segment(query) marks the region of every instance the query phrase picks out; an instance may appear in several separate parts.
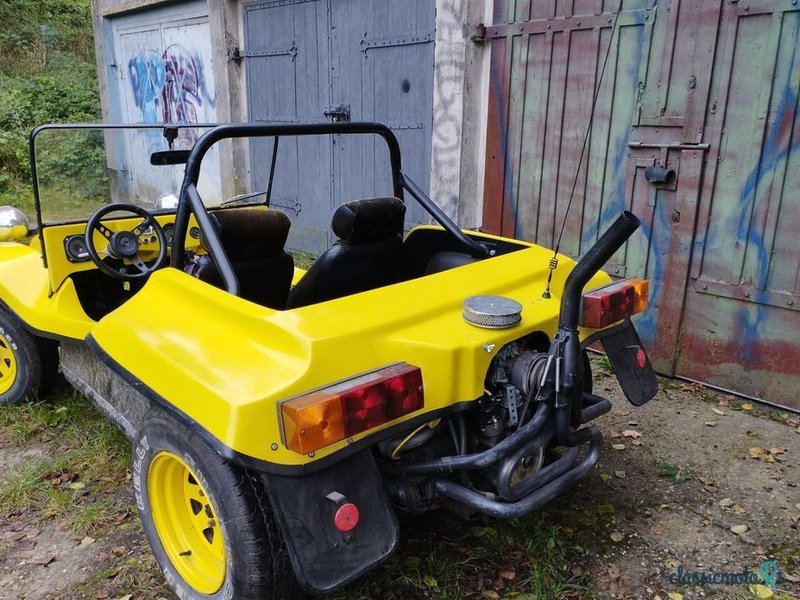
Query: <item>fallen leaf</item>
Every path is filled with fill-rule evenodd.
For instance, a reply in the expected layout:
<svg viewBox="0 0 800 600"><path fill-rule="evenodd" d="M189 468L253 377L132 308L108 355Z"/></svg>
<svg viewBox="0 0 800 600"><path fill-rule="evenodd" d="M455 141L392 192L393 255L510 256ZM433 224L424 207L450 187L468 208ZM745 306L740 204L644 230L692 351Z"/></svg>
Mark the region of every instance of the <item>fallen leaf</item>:
<svg viewBox="0 0 800 600"><path fill-rule="evenodd" d="M769 452L773 455L779 455L783 454L787 452L787 448L779 448L775 447L777 448L770 448Z"/></svg>
<svg viewBox="0 0 800 600"><path fill-rule="evenodd" d="M616 443L618 444L612 444L612 449L616 451L621 451L625 450L626 446L627 445L620 443Z"/></svg>
<svg viewBox="0 0 800 600"><path fill-rule="evenodd" d="M735 513L740 514L745 514L747 511L745 507L741 504L740 503L736 503L731 506L731 508Z"/></svg>
<svg viewBox="0 0 800 600"><path fill-rule="evenodd" d="M408 556L403 560L403 564L408 567L414 569L418 569L421 564L421 558L414 556Z"/></svg>
<svg viewBox="0 0 800 600"><path fill-rule="evenodd" d="M623 540L625 536L621 533L616 531L610 534L610 538L615 542L619 542Z"/></svg>
<svg viewBox="0 0 800 600"><path fill-rule="evenodd" d="M676 559L668 559L664 561L664 563L665 567L671 569L676 569L680 564L680 562Z"/></svg>
<svg viewBox="0 0 800 600"><path fill-rule="evenodd" d="M642 437L641 433L635 430L625 430L621 432L621 436L633 439L637 439Z"/></svg>
<svg viewBox="0 0 800 600"><path fill-rule="evenodd" d="M749 527L745 524L741 524L739 525L735 525L730 528L730 532L731 531L736 534L743 534L747 532Z"/></svg>
<svg viewBox="0 0 800 600"><path fill-rule="evenodd" d="M765 449L758 447L752 447L748 450L750 458L757 459L761 458L765 453Z"/></svg>
<svg viewBox="0 0 800 600"><path fill-rule="evenodd" d="M500 597L498 593L492 590L486 590L482 592L482 597L486 599L487 600L499 600Z"/></svg>
<svg viewBox="0 0 800 600"><path fill-rule="evenodd" d="M499 573L499 577L506 580L511 580L515 579L516 574L514 570L508 569L504 569L506 570L501 570Z"/></svg>
<svg viewBox="0 0 800 600"><path fill-rule="evenodd" d="M427 574L423 576L423 582L430 588L438 588L438 584L437 580L431 575Z"/></svg>
<svg viewBox="0 0 800 600"><path fill-rule="evenodd" d="M799 426L796 431L799 435L800 433L800 426Z"/></svg>
<svg viewBox="0 0 800 600"><path fill-rule="evenodd" d="M716 408L713 408L711 409L713 413L719 416L723 416L726 414L725 412L721 410Z"/></svg>
<svg viewBox="0 0 800 600"><path fill-rule="evenodd" d="M601 473L600 476L601 481L606 482L607 482L613 478L610 474L605 473Z"/></svg>
<svg viewBox="0 0 800 600"><path fill-rule="evenodd" d="M752 411L754 407L753 408L753 404L749 403L744 403L740 405L740 409L743 411Z"/></svg>
<svg viewBox="0 0 800 600"><path fill-rule="evenodd" d="M617 432L611 432L609 436L610 438L615 439L621 437L621 433Z"/></svg>
<svg viewBox="0 0 800 600"><path fill-rule="evenodd" d="M65 412L67 412L68 408L69 407L64 406L57 408L54 412L57 414L61 414Z"/></svg>
<svg viewBox="0 0 800 600"><path fill-rule="evenodd" d="M746 433L747 436L752 437L758 437L758 433L750 430L747 430Z"/></svg>
<svg viewBox="0 0 800 600"><path fill-rule="evenodd" d="M665 529L663 526L659 525L655 525L650 528L650 529L653 534L659 536L663 535L665 533Z"/></svg>
<svg viewBox="0 0 800 600"><path fill-rule="evenodd" d="M132 594L127 594L125 595L120 597L116 600L131 600L132 596Z"/></svg>
<svg viewBox="0 0 800 600"><path fill-rule="evenodd" d="M716 486L716 484L712 479L705 477L698 477L699 480L705 485L711 487Z"/></svg>
<svg viewBox="0 0 800 600"><path fill-rule="evenodd" d="M718 424L716 422L712 421L707 421L703 424L708 427L714 427Z"/></svg>
<svg viewBox="0 0 800 600"><path fill-rule="evenodd" d="M87 483L78 481L79 482L74 482L69 484L67 487L72 490L79 490L85 488Z"/></svg>
<svg viewBox="0 0 800 600"><path fill-rule="evenodd" d="M675 592L669 592L667 597L671 600L683 600L684 596L682 594Z"/></svg>
<svg viewBox="0 0 800 600"><path fill-rule="evenodd" d="M763 599L772 598L774 595L773 590L769 587L764 585L758 584L750 584L749 588L751 592L755 597L759 599Z"/></svg>
<svg viewBox="0 0 800 600"><path fill-rule="evenodd" d="M791 573L785 572L781 572L781 574L785 580L786 580L792 583L796 583L800 582L800 576L795 575Z"/></svg>
<svg viewBox="0 0 800 600"><path fill-rule="evenodd" d="M121 557L125 555L126 551L126 547L124 546L114 546L111 551L112 555L119 557Z"/></svg>
<svg viewBox="0 0 800 600"><path fill-rule="evenodd" d="M626 478L626 472L621 470L617 470L619 471L614 471L614 475L618 478L622 479Z"/></svg>
<svg viewBox="0 0 800 600"><path fill-rule="evenodd" d="M96 541L95 538L93 538L87 535L81 540L80 545L83 546L87 546L92 544Z"/></svg>
<svg viewBox="0 0 800 600"><path fill-rule="evenodd" d="M796 509L800 510L800 503L796 503L795 506Z"/></svg>

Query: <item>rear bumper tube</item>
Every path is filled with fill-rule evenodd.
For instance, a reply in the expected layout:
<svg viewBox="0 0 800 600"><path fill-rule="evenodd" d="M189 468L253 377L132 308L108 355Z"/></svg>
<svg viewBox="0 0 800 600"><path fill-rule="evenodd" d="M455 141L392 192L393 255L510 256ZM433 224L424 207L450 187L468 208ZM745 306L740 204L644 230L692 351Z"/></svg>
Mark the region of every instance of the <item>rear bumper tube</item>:
<svg viewBox="0 0 800 600"><path fill-rule="evenodd" d="M440 494L461 503L482 513L499 518L515 518L523 516L551 501L590 473L594 468L599 458L602 448L603 439L600 430L594 426L586 429L590 442L589 449L585 457L576 465L548 483L540 487L516 502L507 502L496 500L449 480L443 479L438 479L433 482L435 491Z"/></svg>

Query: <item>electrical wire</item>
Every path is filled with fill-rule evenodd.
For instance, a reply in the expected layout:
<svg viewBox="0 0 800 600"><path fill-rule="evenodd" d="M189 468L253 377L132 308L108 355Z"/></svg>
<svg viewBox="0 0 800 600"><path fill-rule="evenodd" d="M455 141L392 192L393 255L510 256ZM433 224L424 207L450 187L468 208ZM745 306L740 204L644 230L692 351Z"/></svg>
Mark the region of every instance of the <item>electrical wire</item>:
<svg viewBox="0 0 800 600"><path fill-rule="evenodd" d="M554 249L554 253L548 264L549 271L545 289L542 298L551 298L550 289L553 273L558 265L558 254L567 219L576 189L591 133L598 99L601 87L617 28L619 18L622 8L622 0L620 0L616 12L608 45L597 84L595 88L587 126L571 190L566 208Z"/></svg>

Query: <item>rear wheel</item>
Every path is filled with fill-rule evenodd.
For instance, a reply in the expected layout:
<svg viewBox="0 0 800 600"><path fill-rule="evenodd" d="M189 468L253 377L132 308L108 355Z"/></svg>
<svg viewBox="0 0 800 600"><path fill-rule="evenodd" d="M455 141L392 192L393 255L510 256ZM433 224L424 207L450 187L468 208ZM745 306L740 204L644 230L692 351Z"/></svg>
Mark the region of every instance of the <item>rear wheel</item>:
<svg viewBox="0 0 800 600"><path fill-rule="evenodd" d="M295 578L288 556L259 477L232 464L214 452L185 426L160 413L147 421L137 437L133 457L133 476L137 502L144 529L156 559L171 586L182 599L295 599L303 596Z"/></svg>
<svg viewBox="0 0 800 600"><path fill-rule="evenodd" d="M52 383L57 369L57 352L55 342L35 337L25 330L18 318L0 308L0 404L13 404L41 399L45 395Z"/></svg>

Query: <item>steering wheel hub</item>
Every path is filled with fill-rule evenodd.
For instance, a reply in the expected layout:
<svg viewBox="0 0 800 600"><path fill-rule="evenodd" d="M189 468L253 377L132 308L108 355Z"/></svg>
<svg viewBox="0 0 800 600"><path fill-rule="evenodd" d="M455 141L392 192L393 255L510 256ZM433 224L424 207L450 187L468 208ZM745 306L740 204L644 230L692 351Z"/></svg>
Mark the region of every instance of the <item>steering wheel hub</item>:
<svg viewBox="0 0 800 600"><path fill-rule="evenodd" d="M133 258L138 254L139 248L139 242L138 238L133 232L127 231L113 233L109 242L109 253L117 258Z"/></svg>

